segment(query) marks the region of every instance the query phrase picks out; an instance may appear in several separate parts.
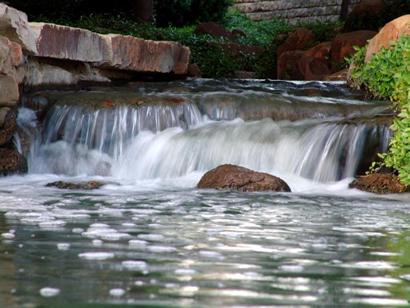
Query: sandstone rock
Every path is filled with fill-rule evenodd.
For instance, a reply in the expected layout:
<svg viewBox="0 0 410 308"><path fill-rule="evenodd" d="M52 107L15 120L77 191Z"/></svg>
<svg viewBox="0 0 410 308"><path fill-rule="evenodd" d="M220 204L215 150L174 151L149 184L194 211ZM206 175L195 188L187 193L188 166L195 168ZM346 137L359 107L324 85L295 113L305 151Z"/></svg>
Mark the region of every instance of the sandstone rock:
<svg viewBox="0 0 410 308"><path fill-rule="evenodd" d="M315 40L315 36L313 32L311 30L304 28L297 28L294 32L290 33L288 37L284 43L277 48L277 55L278 59L284 52L296 50L302 50L304 49Z"/></svg>
<svg viewBox="0 0 410 308"><path fill-rule="evenodd" d="M283 52L278 59L277 68L277 78L287 80L303 80L304 76L300 70L298 64L303 55L303 51L297 50L292 51Z"/></svg>
<svg viewBox="0 0 410 308"><path fill-rule="evenodd" d="M17 150L6 148L0 148L0 175L7 175L15 173L23 173L27 171L27 165L25 160L23 156L16 151Z"/></svg>
<svg viewBox="0 0 410 308"><path fill-rule="evenodd" d="M3 35L7 37L12 41L22 45L25 50L30 53L34 54L37 52L35 36L28 23L27 16L26 14L22 12L10 7L3 3L0 3L0 35Z"/></svg>
<svg viewBox="0 0 410 308"><path fill-rule="evenodd" d="M4 145L10 141L16 129L17 124L16 123L16 115L14 111L9 108L5 107L4 108L0 108L0 146Z"/></svg>
<svg viewBox="0 0 410 308"><path fill-rule="evenodd" d="M31 22L30 26L33 32L35 33L37 50L36 56L68 60L96 63L104 63L110 61L110 47L102 35L83 29L47 23L35 23Z"/></svg>
<svg viewBox="0 0 410 308"><path fill-rule="evenodd" d="M89 63L96 67L124 70L146 73L173 73L179 75L187 73L190 56L190 49L175 42L157 41L145 40L130 36L116 35L102 35L83 29L45 23L30 23L31 27L36 34L36 42L38 51L36 55L40 57L55 59L77 61Z"/></svg>
<svg viewBox="0 0 410 308"><path fill-rule="evenodd" d="M92 181L76 183L60 181L49 183L45 186L48 187L55 187L60 189L79 190L93 190L101 188L105 184L101 182L96 181Z"/></svg>
<svg viewBox="0 0 410 308"><path fill-rule="evenodd" d="M15 106L19 98L19 90L17 82L12 77L8 76L0 75L0 106Z"/></svg>
<svg viewBox="0 0 410 308"><path fill-rule="evenodd" d="M110 48L111 58L103 65L114 68L134 71L138 72L157 73L165 73L186 74L188 70L188 66L190 58L190 52L189 48L185 47L178 43L173 42L144 40L130 36L114 35L108 35L104 37L108 40Z"/></svg>
<svg viewBox="0 0 410 308"><path fill-rule="evenodd" d="M281 179L266 173L255 172L249 169L233 165L222 165L204 174L197 186L199 188L226 189L230 189L249 192L256 191L267 191L290 192L289 186Z"/></svg>
<svg viewBox="0 0 410 308"><path fill-rule="evenodd" d="M6 37L0 35L0 73L13 77L16 77L17 73L17 67L24 63L24 59L22 49L20 45L16 43L11 41Z"/></svg>
<svg viewBox="0 0 410 308"><path fill-rule="evenodd" d="M209 35L217 37L233 38L235 35L231 32L227 30L221 25L215 22L203 22L196 26L195 33L201 35Z"/></svg>
<svg viewBox="0 0 410 308"><path fill-rule="evenodd" d="M74 85L83 82L111 83L111 79L107 76L100 69L92 67L87 63L56 63L55 66L52 62L48 62L42 59L31 58L24 70L24 82L26 86L64 85Z"/></svg>
<svg viewBox="0 0 410 308"><path fill-rule="evenodd" d="M354 46L362 47L366 45L368 41L378 33L371 31L357 31L353 32L339 34L333 39L331 47L331 59L333 68L339 67L343 63L345 58L355 53Z"/></svg>
<svg viewBox="0 0 410 308"><path fill-rule="evenodd" d="M325 42L319 44L304 52L298 63L299 69L302 73L304 80L324 80L325 76L329 75L331 72L329 62L331 43L329 42Z"/></svg>
<svg viewBox="0 0 410 308"><path fill-rule="evenodd" d="M373 173L368 175L362 176L356 179L351 183L349 185L350 188L354 188L365 191L373 193L381 194L396 193L401 193L410 191L410 187L408 187L401 183L398 176L394 175L390 173Z"/></svg>
<svg viewBox="0 0 410 308"><path fill-rule="evenodd" d="M370 61L374 54L378 53L382 48L388 48L394 41L398 40L401 36L406 35L410 35L410 13L409 15L405 15L398 18L388 23L381 29L377 35L370 40L367 50L365 60L366 62Z"/></svg>

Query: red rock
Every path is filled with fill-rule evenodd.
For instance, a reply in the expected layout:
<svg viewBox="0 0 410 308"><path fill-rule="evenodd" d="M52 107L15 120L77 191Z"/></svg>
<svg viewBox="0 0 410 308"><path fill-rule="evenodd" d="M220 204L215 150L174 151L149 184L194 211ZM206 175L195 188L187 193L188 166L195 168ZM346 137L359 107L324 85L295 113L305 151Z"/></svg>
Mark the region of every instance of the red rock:
<svg viewBox="0 0 410 308"><path fill-rule="evenodd" d="M277 56L278 60L279 58L284 52L296 50L302 50L304 49L315 40L315 36L313 32L311 30L304 28L297 28L294 32L290 33L286 41L277 48Z"/></svg>
<svg viewBox="0 0 410 308"><path fill-rule="evenodd" d="M16 67L17 67L23 64L24 60L24 58L22 48L20 44L14 42L10 42L9 49L10 47L10 56L11 64Z"/></svg>
<svg viewBox="0 0 410 308"><path fill-rule="evenodd" d="M343 70L333 73L325 77L324 80L331 81L346 81L347 79L348 73L348 69L343 69Z"/></svg>
<svg viewBox="0 0 410 308"><path fill-rule="evenodd" d="M304 52L301 58L298 63L299 68L305 80L324 80L325 76L329 75L331 72L329 64L330 51L331 47L331 42L325 42L319 44Z"/></svg>
<svg viewBox="0 0 410 308"><path fill-rule="evenodd" d="M372 173L367 175L359 177L349 184L349 188L354 188L365 191L380 194L410 192L410 187L407 186L401 183L399 179L396 175L389 173Z"/></svg>
<svg viewBox="0 0 410 308"><path fill-rule="evenodd" d="M235 35L231 32L227 30L221 25L215 22L204 22L197 25L197 26L195 30L195 34L204 35L209 35L217 37L233 38Z"/></svg>
<svg viewBox="0 0 410 308"><path fill-rule="evenodd" d="M368 41L378 33L371 31L356 31L352 32L339 34L333 39L331 47L331 59L333 67L339 67L343 63L345 58L355 53L354 46L362 47L366 45Z"/></svg>
<svg viewBox="0 0 410 308"><path fill-rule="evenodd" d="M366 62L370 61L374 54L378 53L382 48L388 48L394 42L404 35L410 35L410 14L408 15L404 15L388 23L381 29L377 35L370 40L367 50L365 60Z"/></svg>
<svg viewBox="0 0 410 308"><path fill-rule="evenodd" d="M226 189L230 189L249 192L256 191L267 191L290 192L289 186L281 179L272 175L265 173L256 172L249 169L233 165L222 165L204 174L197 186L199 188Z"/></svg>
<svg viewBox="0 0 410 308"><path fill-rule="evenodd" d="M170 73L181 74L186 74L188 70L188 66L190 57L190 49L178 43L162 41L155 41L139 39L131 36L113 35L106 36L110 41L112 57L106 66L115 68L140 72Z"/></svg>
<svg viewBox="0 0 410 308"><path fill-rule="evenodd" d="M303 55L303 51L297 50L289 51L282 53L278 60L277 67L277 79L294 80L303 80L304 76L300 70L298 64Z"/></svg>
<svg viewBox="0 0 410 308"><path fill-rule="evenodd" d="M102 35L83 29L51 24L41 23L30 23L31 27L37 35L37 47L38 51L36 55L40 57L84 62L93 64L94 67L98 67L146 73L163 73L186 74L188 67L190 56L190 52L189 48L175 42L145 40L130 36L116 35Z"/></svg>

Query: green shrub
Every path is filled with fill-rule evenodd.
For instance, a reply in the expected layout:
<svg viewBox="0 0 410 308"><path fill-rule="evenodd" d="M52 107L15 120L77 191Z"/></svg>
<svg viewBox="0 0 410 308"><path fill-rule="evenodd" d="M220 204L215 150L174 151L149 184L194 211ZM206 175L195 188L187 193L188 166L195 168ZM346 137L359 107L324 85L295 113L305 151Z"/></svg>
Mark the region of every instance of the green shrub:
<svg viewBox="0 0 410 308"><path fill-rule="evenodd" d="M391 100L399 111L399 113L391 128L394 134L390 144L388 153L382 156L387 167L395 168L399 173L400 179L403 184L410 185L410 36L406 36L399 39L391 48L382 50L377 54L367 63L365 63L365 49L360 49L353 58L352 61L355 67L352 73L352 77L356 86L365 86L374 96Z"/></svg>
<svg viewBox="0 0 410 308"><path fill-rule="evenodd" d="M218 22L222 20L228 8L232 4L232 0L157 0L155 3L155 18L158 26L170 26L168 25L178 26L191 25L203 21L216 21Z"/></svg>
<svg viewBox="0 0 410 308"><path fill-rule="evenodd" d="M225 17L224 24L225 27L230 30L239 29L244 32L246 36L238 39L238 42L243 44L252 45L268 46L274 42L279 34L286 33L292 30L294 28L282 20L276 19L261 21L256 22L251 20L244 14L234 9L229 9Z"/></svg>

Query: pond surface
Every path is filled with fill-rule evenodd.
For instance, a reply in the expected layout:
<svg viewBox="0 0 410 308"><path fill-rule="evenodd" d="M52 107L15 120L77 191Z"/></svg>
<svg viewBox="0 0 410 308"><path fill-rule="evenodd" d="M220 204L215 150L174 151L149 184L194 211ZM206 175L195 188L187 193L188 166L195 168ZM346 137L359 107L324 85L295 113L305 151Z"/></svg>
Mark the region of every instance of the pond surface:
<svg viewBox="0 0 410 308"><path fill-rule="evenodd" d="M29 175L0 178L0 307L107 307L117 305L168 307L328 306L410 306L410 194L378 196L348 189L348 184L359 171L363 171L378 152L386 150L389 138L389 106L382 102L367 102L340 83L224 82L200 80L196 82L132 85L124 89L94 89L79 93L39 93L39 101L53 99L55 104L41 122L29 108L20 109L19 125L31 139L31 148L28 152ZM223 163L232 163L280 176L290 185L292 193L246 193L196 189L196 184L205 172ZM59 190L45 185L58 180L73 181L99 180L107 184L97 191ZM15 142L24 151L27 136L18 135ZM136 96L150 101L134 107Z"/></svg>

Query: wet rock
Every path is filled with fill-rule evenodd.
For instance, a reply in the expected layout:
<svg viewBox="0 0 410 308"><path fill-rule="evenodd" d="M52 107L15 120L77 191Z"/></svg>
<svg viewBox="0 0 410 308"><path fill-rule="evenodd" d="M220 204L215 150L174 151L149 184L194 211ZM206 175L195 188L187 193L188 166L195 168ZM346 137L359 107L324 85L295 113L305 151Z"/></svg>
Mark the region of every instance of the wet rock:
<svg viewBox="0 0 410 308"><path fill-rule="evenodd" d="M23 173L27 171L27 166L26 161L22 155L18 153L18 151L14 149L4 148L0 148L0 175L7 175L17 173Z"/></svg>
<svg viewBox="0 0 410 308"><path fill-rule="evenodd" d="M0 108L0 146L4 145L10 141L16 129L17 124L16 123L16 115L14 111L9 108L5 107L6 108Z"/></svg>
<svg viewBox="0 0 410 308"><path fill-rule="evenodd" d="M329 59L331 46L331 42L325 42L317 45L304 52L298 63L300 72L301 71L304 80L324 80L325 76L329 75L331 72L329 63Z"/></svg>
<svg viewBox="0 0 410 308"><path fill-rule="evenodd" d="M354 46L362 47L366 45L368 41L378 33L371 31L356 31L352 32L339 34L333 39L331 46L331 55L332 67L335 68L340 67L340 65L344 63L344 59L349 56L355 53Z"/></svg>
<svg viewBox="0 0 410 308"><path fill-rule="evenodd" d="M101 188L101 187L106 184L101 182L96 181L92 181L76 183L60 181L56 181L56 182L49 183L45 186L48 187L55 187L60 189L77 190L93 190Z"/></svg>
<svg viewBox="0 0 410 308"><path fill-rule="evenodd" d="M308 47L315 40L315 36L313 32L311 30L304 28L300 27L300 28L295 29L295 31L289 34L289 35L285 42L277 48L277 55L278 59L285 52L297 50L302 50Z"/></svg>
<svg viewBox="0 0 410 308"><path fill-rule="evenodd" d="M25 50L29 53L33 54L37 52L36 42L34 33L30 27L28 21L26 14L11 7L10 7L3 3L0 3L0 35L5 35L12 41L22 45Z"/></svg>
<svg viewBox="0 0 410 308"><path fill-rule="evenodd" d="M195 33L201 35L209 35L217 37L223 37L231 39L235 36L232 32L226 29L221 25L215 22L203 22L198 25L195 30Z"/></svg>
<svg viewBox="0 0 410 308"><path fill-rule="evenodd" d="M197 186L199 188L204 189L208 188L215 189L229 189L249 192L262 191L290 192L291 191L288 185L281 179L266 173L255 172L249 169L233 165L222 165L206 173L201 179Z"/></svg>
<svg viewBox="0 0 410 308"><path fill-rule="evenodd" d="M349 184L349 188L355 188L363 191L380 194L399 193L408 192L410 191L410 187L402 184L397 176L391 173L372 173L367 175L359 177Z"/></svg>
<svg viewBox="0 0 410 308"><path fill-rule="evenodd" d="M277 78L285 80L303 80L304 77L300 69L298 64L303 55L303 51L297 50L293 50L295 51L291 51L283 52L278 59L277 68Z"/></svg>
<svg viewBox="0 0 410 308"><path fill-rule="evenodd" d="M365 60L367 62L371 60L371 58L383 48L388 48L394 41L398 40L401 36L406 35L410 35L410 14L400 17L388 23L380 30L378 34L371 39L367 48Z"/></svg>

